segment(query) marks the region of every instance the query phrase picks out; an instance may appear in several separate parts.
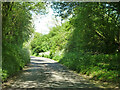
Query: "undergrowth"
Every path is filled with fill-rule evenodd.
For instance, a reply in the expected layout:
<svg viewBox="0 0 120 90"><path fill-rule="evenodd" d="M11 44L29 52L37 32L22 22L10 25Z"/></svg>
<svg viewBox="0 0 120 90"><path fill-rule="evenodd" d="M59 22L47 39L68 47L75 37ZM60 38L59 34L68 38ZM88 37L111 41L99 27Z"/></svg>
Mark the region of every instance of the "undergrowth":
<svg viewBox="0 0 120 90"><path fill-rule="evenodd" d="M94 55L82 53L72 52L70 52L65 54L59 55L53 55L52 57L49 55L41 55L41 57L44 57L53 59L66 66L70 69L75 71L79 73L86 74L86 75L91 77L91 79L103 81L118 83L120 82L120 67L118 63L119 63L120 58L120 54L102 54Z"/></svg>
<svg viewBox="0 0 120 90"><path fill-rule="evenodd" d="M20 70L22 70L25 65L30 62L30 60L29 53L27 48L20 48L20 47L16 45L11 45L13 44L10 45L9 43L9 47L7 47L8 43L6 46L3 46L3 50L4 49L2 53L2 57L3 55L2 60L2 81L5 81L7 78Z"/></svg>

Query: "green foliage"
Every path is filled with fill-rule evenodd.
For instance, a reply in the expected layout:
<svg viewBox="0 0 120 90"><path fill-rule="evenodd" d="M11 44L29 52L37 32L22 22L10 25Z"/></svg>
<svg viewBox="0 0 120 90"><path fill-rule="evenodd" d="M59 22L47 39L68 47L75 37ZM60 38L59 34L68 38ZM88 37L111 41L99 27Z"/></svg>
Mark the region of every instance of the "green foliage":
<svg viewBox="0 0 120 90"><path fill-rule="evenodd" d="M3 44L3 50L2 57L3 55L2 62L3 76L3 82L5 78L6 80L6 76L7 77L20 70L25 66L23 65L25 65L30 62L30 59L28 49L24 48L20 48L19 46L11 44L7 44L5 47Z"/></svg>
<svg viewBox="0 0 120 90"><path fill-rule="evenodd" d="M120 80L119 76L120 70L119 72L120 68L120 67L118 63L118 60L120 56L119 54L114 54L108 55L110 54L104 54L94 55L82 53L82 52L78 54L77 52L68 52L70 53L66 53L63 57L62 59L58 59L60 60L59 62L65 65L71 69L84 74L92 76L92 78L97 79L95 80L110 81L119 82Z"/></svg>
<svg viewBox="0 0 120 90"><path fill-rule="evenodd" d="M79 3L79 7L74 8L74 14L72 18L71 18L60 26L52 27L50 33L44 36L44 35L39 37L41 38L45 37L47 38L43 42L38 39L37 40L41 42L34 47L35 49L39 45L41 50L42 48L44 52L49 51L50 51L50 55L43 55L41 56L51 58L55 60L56 60L65 65L71 69L76 71L79 73L81 73L92 76L92 78L96 79L97 80L107 81L120 82L120 31L120 20L119 3ZM45 47L50 47L46 49L45 48ZM43 46L40 45L44 44L43 45Z"/></svg>
<svg viewBox="0 0 120 90"><path fill-rule="evenodd" d="M39 54L40 52L44 52L48 50L49 50L50 47L49 46L47 41L49 40L48 36L40 34L41 33L35 32L34 34L34 38L31 42L31 46L32 54L40 55Z"/></svg>
<svg viewBox="0 0 120 90"><path fill-rule="evenodd" d="M7 79L6 78L12 75L23 68L24 66L25 65L30 62L29 48L24 45L29 39L32 35L33 31L34 33L34 28L31 21L32 17L31 11L33 11L37 13L43 12L44 13L45 8L44 3L40 2L39 3L31 2L2 2L2 79L3 81Z"/></svg>
<svg viewBox="0 0 120 90"><path fill-rule="evenodd" d="M83 7L80 7L76 8L75 13L76 15L73 19L72 17L71 23L75 28L72 38L80 38L78 39L80 40L75 42L79 42L83 43L83 46L80 46L80 48L82 47L84 51L88 52L99 53L115 53L119 48L119 36L118 34L120 30L120 28L118 20L119 16L117 18L117 15L119 12L112 10L110 6L108 9L104 3L86 3L88 4L83 4ZM73 41L71 38L71 42L70 46L73 42ZM77 45L76 43L75 45Z"/></svg>
<svg viewBox="0 0 120 90"><path fill-rule="evenodd" d="M32 54L35 54L36 52L37 55L41 52L51 51L52 53L50 54L55 54L56 51L59 50L61 51L62 50L65 48L68 38L69 34L72 32L72 28L71 28L72 26L68 23L70 22L67 22L62 25L64 26L58 26L51 28L51 30L49 34L47 35L43 35L39 33L35 32L34 38L31 43L31 46Z"/></svg>
<svg viewBox="0 0 120 90"><path fill-rule="evenodd" d="M1 4L3 5L2 8L3 8L2 11L2 20L3 18L2 26L2 30L3 30L2 34L3 38L1 38L9 43L20 45L24 44L22 43L28 40L30 36L33 32L33 28L31 24L33 24L29 21L31 20L31 16L30 12L26 9L25 10L24 4L24 2L22 6L20 3L16 2L17 3L13 2L10 3L8 2ZM6 11L6 7L9 7L10 9L10 10L8 9L7 13Z"/></svg>
<svg viewBox="0 0 120 90"><path fill-rule="evenodd" d="M56 14L56 17L59 16L63 19L68 18L72 13L73 15L73 9L80 4L78 3L80 2L52 2L52 5L51 6L53 10Z"/></svg>

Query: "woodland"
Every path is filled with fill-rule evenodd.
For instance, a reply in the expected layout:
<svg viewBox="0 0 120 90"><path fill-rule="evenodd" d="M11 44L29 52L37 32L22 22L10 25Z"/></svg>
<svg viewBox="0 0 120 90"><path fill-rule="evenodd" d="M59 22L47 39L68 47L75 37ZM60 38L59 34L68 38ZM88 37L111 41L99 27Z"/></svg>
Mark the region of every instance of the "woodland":
<svg viewBox="0 0 120 90"><path fill-rule="evenodd" d="M41 12L41 14L44 14L45 12L45 3L39 2L40 3L30 2L2 2L2 81L4 81L9 77L13 75L20 70L22 70L25 65L30 62L30 58L29 47L28 48L27 43L32 35L33 31L34 33L34 28L32 24L32 13L31 15L30 11L34 11L36 14Z"/></svg>
<svg viewBox="0 0 120 90"><path fill-rule="evenodd" d="M91 79L119 83L120 81L120 2L84 2L51 2L52 4L51 8L57 13L56 17L58 16L62 18L62 22L64 20L66 21L61 25L57 25L51 28L49 33L44 35L35 31L31 21L32 14L29 12L34 11L37 15L37 13L46 14L45 6L46 4L42 2L37 3L33 2L3 2L2 5L2 78L4 82L8 76L9 77L20 70L22 70L25 65L30 62L30 55L42 57L46 57L55 60L64 65L70 69L82 74L86 75L91 76ZM33 34L35 38L31 41L28 47L27 44L32 36ZM48 55L45 54L39 55L39 53L50 52L51 53Z"/></svg>

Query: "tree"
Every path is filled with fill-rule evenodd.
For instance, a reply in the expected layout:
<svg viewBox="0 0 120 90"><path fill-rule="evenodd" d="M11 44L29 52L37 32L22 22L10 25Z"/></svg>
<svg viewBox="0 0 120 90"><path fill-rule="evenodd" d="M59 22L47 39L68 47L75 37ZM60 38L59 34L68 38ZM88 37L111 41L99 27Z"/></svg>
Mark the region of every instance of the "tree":
<svg viewBox="0 0 120 90"><path fill-rule="evenodd" d="M67 18L68 17L73 14L73 9L80 4L78 3L80 2L52 2L51 8L55 11L53 12L57 14L55 15L56 17L59 16L63 19Z"/></svg>
<svg viewBox="0 0 120 90"><path fill-rule="evenodd" d="M34 11L34 12L43 14L45 10L44 10L45 8L44 3L40 2L41 3L29 2L2 2L2 73L2 80L6 79L9 76L23 68L29 61L30 63L30 57L28 49L28 47L25 47L24 43L28 41L34 31L34 28L31 21L32 20L32 16L31 12Z"/></svg>
<svg viewBox="0 0 120 90"><path fill-rule="evenodd" d="M118 49L118 44L119 34L118 36L119 31L120 27L119 29L120 24L119 20L118 11L116 10L111 9L112 6L108 7L106 3L84 3L83 6L75 8L74 14L75 12L75 17L71 20L71 24L76 28L74 32L78 32L72 35L77 39L77 35L81 35L84 42L83 47L85 51L91 51L95 53L95 52L102 53L113 53L117 51Z"/></svg>
<svg viewBox="0 0 120 90"><path fill-rule="evenodd" d="M23 2L24 3L14 2L3 2L2 5L2 20L3 20L2 24L3 36L2 34L3 38L3 41L6 41L10 43L14 43L19 45L28 40L30 36L33 32L35 30L33 30L34 28L32 26L32 22L29 20L33 19L31 18L32 14L31 15L30 11L35 11L36 13L40 12L43 7L44 7L44 3L31 3L27 2L29 3Z"/></svg>

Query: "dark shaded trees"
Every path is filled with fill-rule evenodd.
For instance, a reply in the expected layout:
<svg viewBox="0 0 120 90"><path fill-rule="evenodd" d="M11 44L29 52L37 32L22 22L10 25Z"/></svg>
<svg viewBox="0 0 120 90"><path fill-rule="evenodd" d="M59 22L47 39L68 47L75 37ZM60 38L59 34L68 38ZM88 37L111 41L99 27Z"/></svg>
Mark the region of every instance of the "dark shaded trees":
<svg viewBox="0 0 120 90"><path fill-rule="evenodd" d="M75 10L75 17L71 20L71 24L77 29L75 29L77 33L75 33L73 37L82 36L83 36L82 39L83 40L82 42L84 42L83 47L85 51L89 51L99 53L113 53L117 51L119 51L119 45L118 47L119 39L120 22L119 19L120 19L119 12L110 8L113 6L107 7L111 4L101 3L83 3L83 6L79 7L78 6ZM81 42L81 39L82 38L77 38L80 39Z"/></svg>
<svg viewBox="0 0 120 90"><path fill-rule="evenodd" d="M67 18L71 15L73 15L73 11L76 6L79 6L79 2L52 2L51 8L53 9L54 13L56 13L55 17L56 15L56 17L59 16L63 19L62 20Z"/></svg>

